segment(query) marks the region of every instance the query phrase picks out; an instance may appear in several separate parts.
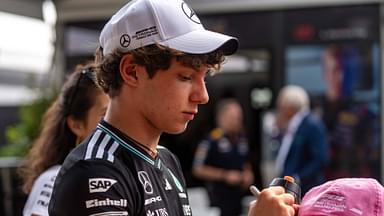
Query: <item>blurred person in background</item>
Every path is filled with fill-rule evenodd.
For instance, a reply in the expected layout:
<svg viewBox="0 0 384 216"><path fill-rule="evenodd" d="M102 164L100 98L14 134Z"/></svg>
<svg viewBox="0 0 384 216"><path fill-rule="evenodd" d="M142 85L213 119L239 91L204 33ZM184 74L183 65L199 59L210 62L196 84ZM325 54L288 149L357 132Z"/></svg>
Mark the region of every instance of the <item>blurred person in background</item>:
<svg viewBox="0 0 384 216"><path fill-rule="evenodd" d="M48 215L48 206L50 199L55 178L61 166L69 152L92 132L96 127L97 123L101 120L105 113L109 99L96 84L94 67L90 64L84 66L78 65L73 73L69 75L62 87L60 93L57 98L51 105L44 115L41 132L29 151L23 165L20 169L20 174L23 181L23 190L29 195L23 211L23 216L39 215L43 216Z"/></svg>
<svg viewBox="0 0 384 216"><path fill-rule="evenodd" d="M249 148L247 138L244 132L243 123L243 112L240 104L235 99L229 98L218 101L216 112L216 121L217 127L211 131L208 137L200 142L197 148L194 160L193 169L193 174L206 182L207 189L211 204L213 206L219 207L222 216L236 216L241 214L242 206L242 199L249 187L253 182L253 175L250 163L248 161Z"/></svg>
<svg viewBox="0 0 384 216"><path fill-rule="evenodd" d="M300 183L303 194L311 188L324 182L325 181L324 170L326 168L329 158L329 146L325 127L322 121L315 115L311 113L309 105L310 101L308 96L304 89L298 86L290 85L282 88L279 93L277 100L277 108L276 125L283 135L280 148L277 154L276 161L276 171L282 176L293 176L296 181Z"/></svg>

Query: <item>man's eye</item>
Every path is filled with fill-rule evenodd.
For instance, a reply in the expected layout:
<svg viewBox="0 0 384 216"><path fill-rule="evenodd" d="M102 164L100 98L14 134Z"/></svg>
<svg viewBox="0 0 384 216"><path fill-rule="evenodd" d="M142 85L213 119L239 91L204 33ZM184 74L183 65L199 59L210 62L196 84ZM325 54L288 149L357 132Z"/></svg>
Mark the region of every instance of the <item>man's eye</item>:
<svg viewBox="0 0 384 216"><path fill-rule="evenodd" d="M179 79L183 81L190 81L192 78L188 76L179 75Z"/></svg>

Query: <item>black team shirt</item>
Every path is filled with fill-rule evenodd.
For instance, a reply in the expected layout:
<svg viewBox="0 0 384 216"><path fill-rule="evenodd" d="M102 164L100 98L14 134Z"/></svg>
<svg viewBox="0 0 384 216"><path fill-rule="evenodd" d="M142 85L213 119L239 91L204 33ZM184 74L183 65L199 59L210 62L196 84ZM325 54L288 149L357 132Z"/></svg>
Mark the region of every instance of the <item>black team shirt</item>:
<svg viewBox="0 0 384 216"><path fill-rule="evenodd" d="M139 147L120 131L102 120L92 135L68 155L56 179L49 207L49 215L54 216L70 215L77 216L182 216L192 215L186 190L186 186L179 162L173 154L164 147L158 146L158 154L155 160Z"/></svg>

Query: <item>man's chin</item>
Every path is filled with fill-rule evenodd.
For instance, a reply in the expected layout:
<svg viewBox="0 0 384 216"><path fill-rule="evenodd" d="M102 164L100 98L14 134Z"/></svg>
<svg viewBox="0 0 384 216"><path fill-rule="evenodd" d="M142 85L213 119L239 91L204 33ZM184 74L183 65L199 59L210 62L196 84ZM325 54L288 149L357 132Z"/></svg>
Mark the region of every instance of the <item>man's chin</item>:
<svg viewBox="0 0 384 216"><path fill-rule="evenodd" d="M177 127L167 130L168 131L163 131L166 133L176 135L182 133L186 130L188 124L184 124L186 125L182 126L175 128Z"/></svg>

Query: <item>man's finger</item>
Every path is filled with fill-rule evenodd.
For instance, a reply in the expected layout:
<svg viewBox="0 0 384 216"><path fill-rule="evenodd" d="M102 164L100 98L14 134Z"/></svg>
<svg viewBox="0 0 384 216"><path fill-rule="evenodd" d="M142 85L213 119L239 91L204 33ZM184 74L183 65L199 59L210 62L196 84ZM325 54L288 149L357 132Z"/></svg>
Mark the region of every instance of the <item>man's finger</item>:
<svg viewBox="0 0 384 216"><path fill-rule="evenodd" d="M285 193L285 189L283 187L279 186L273 186L268 188L273 191L276 195L284 194Z"/></svg>
<svg viewBox="0 0 384 216"><path fill-rule="evenodd" d="M280 196L285 204L289 205L293 205L295 203L295 199L293 195L288 193L285 193L277 196Z"/></svg>

